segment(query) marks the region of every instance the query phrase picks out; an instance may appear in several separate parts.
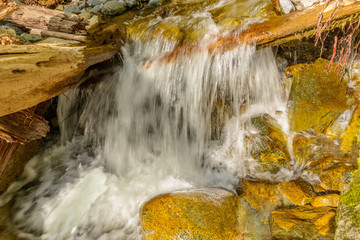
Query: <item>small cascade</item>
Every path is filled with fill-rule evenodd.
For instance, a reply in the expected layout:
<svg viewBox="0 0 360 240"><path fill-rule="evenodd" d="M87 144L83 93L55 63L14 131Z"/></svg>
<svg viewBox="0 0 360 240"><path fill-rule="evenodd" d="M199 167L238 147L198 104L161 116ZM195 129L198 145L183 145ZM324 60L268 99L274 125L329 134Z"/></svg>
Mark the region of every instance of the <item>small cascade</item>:
<svg viewBox="0 0 360 240"><path fill-rule="evenodd" d="M257 133L250 120L265 114L275 118L282 130L287 133L286 99L275 57L270 49L257 50L252 46L241 46L225 53L211 53L202 50L192 54L180 53L175 60L165 63L161 57L178 47L176 42L158 38L141 42L141 33L135 42L126 44L122 50L122 65L117 67L115 74L109 74L96 85L83 89L72 90L59 97L58 116L61 128L61 139L31 160L19 181L15 183L0 198L0 207L9 202L13 204L10 222L19 235L31 239L101 239L141 239L138 211L142 204L156 195L172 191L200 187L222 187L234 192L240 178L248 177L267 179L277 178L281 180L292 178L294 171L293 167L283 169L272 175L257 172L257 163L250 155L244 144L245 133ZM219 32L207 13L197 14L200 22L207 32L200 41L204 49L213 43L213 33ZM165 18L170 22L178 19ZM219 4L210 8L217 9Z"/></svg>

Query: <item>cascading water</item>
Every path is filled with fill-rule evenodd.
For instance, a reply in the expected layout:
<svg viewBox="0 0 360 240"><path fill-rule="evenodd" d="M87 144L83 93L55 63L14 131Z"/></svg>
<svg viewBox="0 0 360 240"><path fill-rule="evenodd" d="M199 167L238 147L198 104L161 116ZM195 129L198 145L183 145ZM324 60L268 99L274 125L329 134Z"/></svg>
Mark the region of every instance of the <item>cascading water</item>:
<svg viewBox="0 0 360 240"><path fill-rule="evenodd" d="M114 75L107 75L96 87L72 90L59 98L58 116L61 123L61 141L48 148L29 162L20 180L12 185L0 199L0 207L10 201L13 205L10 222L20 235L32 239L141 239L138 212L141 204L155 195L176 190L207 186L218 186L233 190L238 182L237 178L254 174L251 166L256 163L248 157L243 146L244 121L263 112L271 114L285 109L284 93L280 83L280 77L274 56L270 49L257 51L252 46L242 46L222 54L211 54L204 50L194 54L180 54L175 61L165 62L157 57L174 49L175 43L157 39L152 41L127 44L123 49L123 62ZM210 141L213 103L217 102L229 102L232 112L224 115L227 119L221 141ZM203 47L212 42L205 38ZM148 65L148 59L160 59L151 61ZM80 108L77 103L84 103Z"/></svg>

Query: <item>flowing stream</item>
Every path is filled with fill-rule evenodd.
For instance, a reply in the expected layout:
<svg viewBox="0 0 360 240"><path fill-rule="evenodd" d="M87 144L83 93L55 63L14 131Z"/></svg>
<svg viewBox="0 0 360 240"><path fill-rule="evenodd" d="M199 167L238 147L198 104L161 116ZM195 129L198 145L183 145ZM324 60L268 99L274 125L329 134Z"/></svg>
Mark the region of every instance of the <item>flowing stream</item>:
<svg viewBox="0 0 360 240"><path fill-rule="evenodd" d="M155 38L151 41L128 43L122 49L122 65L116 68L115 74L109 74L96 85L83 89L74 89L59 97L58 114L61 130L61 139L50 146L30 161L19 181L14 183L0 198L0 206L10 201L14 202L10 222L21 236L31 239L100 239L142 239L139 218L139 210L142 204L156 195L176 190L203 187L221 187L234 191L238 183L238 178L257 175L253 168L256 163L245 151L243 142L244 122L262 113L267 113L276 117L286 131L287 126L285 106L286 100L274 54L270 49L257 50L251 46L241 46L225 53L211 54L206 51L200 51L194 54L180 54L175 61L165 62L159 57L175 48L175 43ZM229 106L217 120L226 122L225 127L217 126L212 115L214 104ZM216 128L224 130L213 138L211 131ZM211 43L211 36L203 40L204 48ZM292 177L291 172L279 172L283 177Z"/></svg>

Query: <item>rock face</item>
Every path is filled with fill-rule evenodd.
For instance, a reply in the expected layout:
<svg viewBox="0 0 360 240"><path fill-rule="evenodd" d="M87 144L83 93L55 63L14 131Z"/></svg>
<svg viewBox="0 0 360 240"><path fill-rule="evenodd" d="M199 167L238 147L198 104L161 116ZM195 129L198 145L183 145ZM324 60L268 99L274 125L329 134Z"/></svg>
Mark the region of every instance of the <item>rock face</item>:
<svg viewBox="0 0 360 240"><path fill-rule="evenodd" d="M260 166L259 169L261 171L268 171L272 173L276 173L279 171L280 167L284 166L290 162L291 158L287 148L287 139L285 133L281 129L280 125L276 121L276 120L269 115L265 114L251 120L252 126L257 130L257 134L251 133L245 134L245 143L247 150L253 159L255 159Z"/></svg>
<svg viewBox="0 0 360 240"><path fill-rule="evenodd" d="M237 219L236 215L237 205L237 197L232 193L222 189L208 189L204 190L196 190L176 192L159 196L151 200L144 205L141 210L141 223L143 230L143 235L145 240L176 239L212 239L216 240L229 239L236 239L239 235L237 228Z"/></svg>
<svg viewBox="0 0 360 240"><path fill-rule="evenodd" d="M335 237L336 240L348 239L355 240L359 239L360 222L360 175L358 170L352 181L348 190L341 196L340 200L340 204L338 209L337 224L336 232Z"/></svg>
<svg viewBox="0 0 360 240"><path fill-rule="evenodd" d="M292 85L290 95L289 122L291 130L298 131L303 131L312 128L320 132L324 132L327 127L345 110L347 109L346 96L346 82L341 80L336 72L328 70L328 61L319 58L314 64L310 64L303 67L295 74Z"/></svg>
<svg viewBox="0 0 360 240"><path fill-rule="evenodd" d="M315 208L309 205L288 209L282 209L272 212L271 217L272 237L276 239L282 239L286 240L291 239L333 239L333 236L335 228L335 209L330 207L323 207Z"/></svg>

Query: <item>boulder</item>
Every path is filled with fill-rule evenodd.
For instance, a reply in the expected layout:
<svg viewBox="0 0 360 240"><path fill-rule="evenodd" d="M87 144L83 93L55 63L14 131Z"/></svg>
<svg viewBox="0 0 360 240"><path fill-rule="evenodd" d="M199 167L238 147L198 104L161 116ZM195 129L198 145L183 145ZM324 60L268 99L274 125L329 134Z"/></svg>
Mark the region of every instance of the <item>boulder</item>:
<svg viewBox="0 0 360 240"><path fill-rule="evenodd" d="M268 171L272 173L277 173L280 169L280 167L286 166L291 160L291 158L287 146L287 138L285 134L282 130L280 126L273 117L267 114L264 114L260 116L251 119L251 123L252 127L256 129L257 133L253 133L253 131L249 131L244 137L245 141L245 145L248 152L255 161L260 165L258 169L263 172Z"/></svg>
<svg viewBox="0 0 360 240"><path fill-rule="evenodd" d="M232 239L236 239L240 236L237 227L237 197L231 192L221 189L202 189L200 190L192 190L175 192L155 197L143 205L140 211L142 229L143 235L145 240L154 239L152 240L169 239L211 239L215 240Z"/></svg>
<svg viewBox="0 0 360 240"><path fill-rule="evenodd" d="M238 197L233 193L223 189L217 188L206 188L203 189L180 191L158 196L145 203L141 209L140 214L143 236L145 240L188 239L234 240L243 239L271 239L270 226L265 215L259 214L252 210L244 200Z"/></svg>
<svg viewBox="0 0 360 240"><path fill-rule="evenodd" d="M271 220L272 238L280 240L286 240L293 239L291 240L314 239L333 239L334 235L335 228L335 209L331 207L320 207L316 208L308 205L298 207L289 209L280 209L275 211L271 213Z"/></svg>
<svg viewBox="0 0 360 240"><path fill-rule="evenodd" d="M329 61L322 59L317 59L314 64L309 64L303 67L295 74L292 85L289 98L289 108L288 113L290 129L296 131L303 131L312 128L319 132L324 132L329 125L345 110L348 108L346 98L347 83L341 80L337 72L331 71L328 70Z"/></svg>

